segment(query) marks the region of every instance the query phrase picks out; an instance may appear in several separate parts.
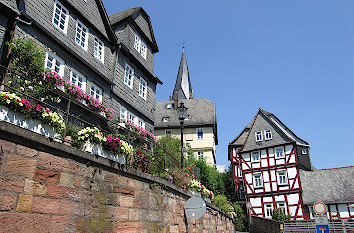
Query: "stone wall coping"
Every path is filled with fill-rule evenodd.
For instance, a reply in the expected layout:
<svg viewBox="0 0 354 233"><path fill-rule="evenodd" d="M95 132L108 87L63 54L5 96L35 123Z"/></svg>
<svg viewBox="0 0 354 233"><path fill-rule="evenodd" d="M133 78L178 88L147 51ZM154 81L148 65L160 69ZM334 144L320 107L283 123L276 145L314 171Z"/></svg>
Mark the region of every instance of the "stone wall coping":
<svg viewBox="0 0 354 233"><path fill-rule="evenodd" d="M82 151L78 149L52 140L41 135L0 120L0 139L9 141L35 149L41 148L39 150L58 156L71 159L85 164L96 165L123 175L152 184L157 183L162 185L174 192L185 197L193 197L194 195L171 183L161 178L153 176L149 174L141 172L131 168L121 168L118 163L99 156L94 155L90 153ZM233 221L232 217L214 205L206 202L207 206Z"/></svg>

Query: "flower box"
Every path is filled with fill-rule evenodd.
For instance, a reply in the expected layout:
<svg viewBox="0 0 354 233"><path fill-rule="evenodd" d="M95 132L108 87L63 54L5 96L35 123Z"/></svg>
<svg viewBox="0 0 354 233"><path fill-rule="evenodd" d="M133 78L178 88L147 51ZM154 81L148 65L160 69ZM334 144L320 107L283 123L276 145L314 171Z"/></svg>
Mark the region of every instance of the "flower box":
<svg viewBox="0 0 354 233"><path fill-rule="evenodd" d="M42 135L48 138L52 138L56 141L61 142L60 136L53 127L46 124L36 119L31 119L27 117L22 113L18 112L16 112L4 106L0 105L0 120L3 121L7 122L20 127L31 131Z"/></svg>
<svg viewBox="0 0 354 233"><path fill-rule="evenodd" d="M124 155L120 155L116 156L113 152L109 151L103 149L101 145L90 143L92 142L88 141L84 143L83 147L83 151L89 152L89 153L103 157L108 159L119 163L122 165L126 164L125 163L125 157Z"/></svg>

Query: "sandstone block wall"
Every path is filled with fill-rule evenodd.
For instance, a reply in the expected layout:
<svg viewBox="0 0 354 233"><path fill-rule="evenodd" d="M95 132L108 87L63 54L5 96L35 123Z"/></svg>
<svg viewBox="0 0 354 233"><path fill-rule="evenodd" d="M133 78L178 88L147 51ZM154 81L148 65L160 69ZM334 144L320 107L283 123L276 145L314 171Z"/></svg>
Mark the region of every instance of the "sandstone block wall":
<svg viewBox="0 0 354 233"><path fill-rule="evenodd" d="M133 171L121 171L117 166L104 159L49 140L41 136L0 121L0 232L143 232L188 232L218 232L235 232L232 220L226 215L213 206L209 206L214 210L207 212L203 218L197 220L187 219L184 212L185 201L190 197L188 193L161 179Z"/></svg>

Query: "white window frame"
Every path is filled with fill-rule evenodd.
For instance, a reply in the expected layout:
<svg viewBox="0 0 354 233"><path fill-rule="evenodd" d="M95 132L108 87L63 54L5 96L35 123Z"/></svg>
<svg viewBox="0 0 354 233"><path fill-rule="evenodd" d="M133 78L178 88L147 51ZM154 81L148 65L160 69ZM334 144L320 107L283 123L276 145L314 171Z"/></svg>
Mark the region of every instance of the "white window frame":
<svg viewBox="0 0 354 233"><path fill-rule="evenodd" d="M139 87L139 96L142 97L145 101L147 97L147 82L141 77L140 76Z"/></svg>
<svg viewBox="0 0 354 233"><path fill-rule="evenodd" d="M84 93L86 93L86 80L87 80L85 76L83 74L72 68L70 74L70 80L72 83L81 88ZM81 78L82 79L81 84L82 86L80 87L80 82L79 78ZM75 73L77 78L74 77L74 73Z"/></svg>
<svg viewBox="0 0 354 233"><path fill-rule="evenodd" d="M265 213L265 217L270 218L272 217L273 213L273 204L269 203L267 203L264 205Z"/></svg>
<svg viewBox="0 0 354 233"><path fill-rule="evenodd" d="M172 130L165 130L165 135L172 135Z"/></svg>
<svg viewBox="0 0 354 233"><path fill-rule="evenodd" d="M52 24L58 29L65 34L67 34L67 31L69 19L70 15L68 10L58 1L54 1L54 7L52 19ZM61 19L60 21L62 14L63 10L67 11L66 12L65 17L65 21L63 27L64 27L63 29L59 26ZM59 20L55 17L56 13L57 5L59 5L61 9L60 11ZM54 23L55 19L58 21L58 24Z"/></svg>
<svg viewBox="0 0 354 233"><path fill-rule="evenodd" d="M199 140L203 140L204 138L204 129L202 128L197 128L196 131L197 139ZM202 134L200 138L199 134L199 132L200 130Z"/></svg>
<svg viewBox="0 0 354 233"><path fill-rule="evenodd" d="M263 188L263 184L262 173L256 173L254 174L253 175L253 184L254 188ZM260 184L257 183L257 180L261 181L260 182Z"/></svg>
<svg viewBox="0 0 354 233"><path fill-rule="evenodd" d="M139 126L144 129L145 129L145 121L144 121L140 118L138 118L138 126Z"/></svg>
<svg viewBox="0 0 354 233"><path fill-rule="evenodd" d="M280 147L276 147L274 150L276 160L277 159L285 158L285 154L284 147L282 146ZM281 149L282 151L282 152L281 156L278 156L278 154L277 150L278 150Z"/></svg>
<svg viewBox="0 0 354 233"><path fill-rule="evenodd" d="M276 203L277 205L277 209L281 209L283 213L283 214L287 214L286 206L285 202L280 202ZM279 207L282 205L283 205L283 207Z"/></svg>
<svg viewBox="0 0 354 233"><path fill-rule="evenodd" d="M263 141L263 132L261 131L257 131L256 130L255 135L256 142ZM258 137L259 136L261 137Z"/></svg>
<svg viewBox="0 0 354 233"><path fill-rule="evenodd" d="M140 53L144 60L146 60L147 52L147 46L143 40L141 40L141 49Z"/></svg>
<svg viewBox="0 0 354 233"><path fill-rule="evenodd" d="M140 54L141 46L141 40L140 36L137 35L139 34L135 34L135 40L134 47Z"/></svg>
<svg viewBox="0 0 354 233"><path fill-rule="evenodd" d="M268 130L264 130L264 140L271 140L272 138L272 132L269 128Z"/></svg>
<svg viewBox="0 0 354 233"><path fill-rule="evenodd" d="M197 151L197 154L198 158L196 159L200 160L204 159L204 151Z"/></svg>
<svg viewBox="0 0 354 233"><path fill-rule="evenodd" d="M128 86L128 87L132 89L133 87L134 73L134 69L133 69L127 64L125 65L124 78L124 84ZM131 73L129 71L130 69ZM128 77L127 75L128 73Z"/></svg>
<svg viewBox="0 0 354 233"><path fill-rule="evenodd" d="M251 154L251 161L252 163L259 162L260 162L261 158L260 159L261 156L260 151L252 151ZM254 159L254 156L252 156L256 154L258 154L258 159Z"/></svg>
<svg viewBox="0 0 354 233"><path fill-rule="evenodd" d="M278 185L288 185L288 181L287 174L286 170L279 170L281 171L277 171L277 181Z"/></svg>
<svg viewBox="0 0 354 233"><path fill-rule="evenodd" d="M94 57L100 61L100 62L104 63L104 52L105 48L104 44L101 40L96 37L95 36L94 43ZM99 49L101 46L101 50ZM101 51L101 55L99 55L100 53Z"/></svg>
<svg viewBox="0 0 354 233"><path fill-rule="evenodd" d="M60 63L59 68L59 72L56 73L62 77L64 77L65 62L60 58L52 53L51 53L47 51L46 54L44 67L49 69L52 71L56 72L55 68L56 62L58 62ZM52 65L51 67L48 67L49 56L50 56L54 59L51 61Z"/></svg>
<svg viewBox="0 0 354 233"><path fill-rule="evenodd" d="M96 85L97 84L91 83L90 88L90 92L89 92L92 97L98 100L102 103L103 95L103 89ZM98 98L95 96L98 95ZM93 92L95 93L92 93Z"/></svg>
<svg viewBox="0 0 354 233"><path fill-rule="evenodd" d="M120 109L120 120L123 120L127 119L127 112L128 112L126 108L121 106Z"/></svg>
<svg viewBox="0 0 354 233"><path fill-rule="evenodd" d="M169 117L163 117L162 120L162 122L169 122Z"/></svg>
<svg viewBox="0 0 354 233"><path fill-rule="evenodd" d="M306 155L307 153L307 149L305 148L304 147L301 151L302 155Z"/></svg>
<svg viewBox="0 0 354 233"><path fill-rule="evenodd" d="M75 38L75 40L74 38L76 44L86 51L87 51L88 41L89 34L89 30L78 18L76 22ZM82 36L83 29L86 29L86 32L85 37ZM81 26L80 28L81 32L82 33L78 33L79 23ZM82 46L82 38L84 38L84 46ZM80 35L80 38L78 38L78 34ZM78 39L79 41L79 42L77 41Z"/></svg>

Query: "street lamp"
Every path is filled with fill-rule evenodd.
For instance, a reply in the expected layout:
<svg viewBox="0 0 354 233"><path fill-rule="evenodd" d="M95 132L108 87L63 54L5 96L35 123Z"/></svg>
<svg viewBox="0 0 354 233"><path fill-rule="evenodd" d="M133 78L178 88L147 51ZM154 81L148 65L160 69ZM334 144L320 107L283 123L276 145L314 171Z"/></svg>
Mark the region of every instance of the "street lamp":
<svg viewBox="0 0 354 233"><path fill-rule="evenodd" d="M182 101L178 107L177 106L177 111L178 117L180 121L181 131L181 168L183 168L184 159L183 150L183 127L184 121L187 117L187 107L185 107L183 102Z"/></svg>

